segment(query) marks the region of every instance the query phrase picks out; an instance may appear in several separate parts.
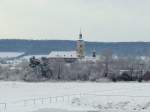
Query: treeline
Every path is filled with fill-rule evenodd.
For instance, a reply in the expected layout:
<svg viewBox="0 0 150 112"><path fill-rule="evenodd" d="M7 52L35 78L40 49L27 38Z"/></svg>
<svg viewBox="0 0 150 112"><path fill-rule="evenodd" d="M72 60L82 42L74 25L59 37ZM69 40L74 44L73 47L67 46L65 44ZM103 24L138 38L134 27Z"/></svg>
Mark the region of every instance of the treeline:
<svg viewBox="0 0 150 112"><path fill-rule="evenodd" d="M150 68L149 64L150 62L147 60L143 60L135 58L130 57L126 58L121 58L115 59L111 56L107 54L104 54L104 55L101 59L94 62L92 61L77 61L73 63L67 63L63 60L50 60L46 58L41 58L40 60L33 58L32 58L29 63L28 61L24 61L20 63L15 66L0 66L0 80L17 80L33 82L37 81L53 81L51 80L58 81L78 81L76 80L83 81L102 81L104 80L117 82L115 81L140 81L138 82L145 81L149 81L150 79Z"/></svg>
<svg viewBox="0 0 150 112"><path fill-rule="evenodd" d="M24 52L28 55L33 54L33 55L38 54L48 54L52 51L66 51L75 50L76 46L76 41L64 40L29 40L11 39L0 39L0 52ZM97 54L101 54L104 48L105 49L112 49L113 53L119 56L125 56L123 55L130 56L150 56L150 42L85 42L86 52L87 55L91 55L94 48L96 50Z"/></svg>

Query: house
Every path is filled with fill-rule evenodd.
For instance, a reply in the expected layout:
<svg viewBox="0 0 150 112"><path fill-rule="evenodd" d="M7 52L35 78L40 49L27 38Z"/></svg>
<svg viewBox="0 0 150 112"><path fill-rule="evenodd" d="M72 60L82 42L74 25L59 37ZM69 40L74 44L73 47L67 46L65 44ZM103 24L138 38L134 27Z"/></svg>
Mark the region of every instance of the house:
<svg viewBox="0 0 150 112"><path fill-rule="evenodd" d="M53 51L48 55L48 59L51 60L60 60L58 61L62 60L68 62L73 62L77 60L78 59L78 55L76 51Z"/></svg>

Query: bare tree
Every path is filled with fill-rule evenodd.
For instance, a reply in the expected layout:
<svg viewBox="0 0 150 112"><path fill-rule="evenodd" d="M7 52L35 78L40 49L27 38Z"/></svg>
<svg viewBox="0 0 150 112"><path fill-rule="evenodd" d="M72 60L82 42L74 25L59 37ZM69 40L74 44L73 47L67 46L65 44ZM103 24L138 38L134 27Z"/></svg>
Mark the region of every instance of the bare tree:
<svg viewBox="0 0 150 112"><path fill-rule="evenodd" d="M109 66L112 61L112 50L110 49L104 49L102 53L103 59L104 57L104 61L105 69L104 76L107 77L109 72Z"/></svg>

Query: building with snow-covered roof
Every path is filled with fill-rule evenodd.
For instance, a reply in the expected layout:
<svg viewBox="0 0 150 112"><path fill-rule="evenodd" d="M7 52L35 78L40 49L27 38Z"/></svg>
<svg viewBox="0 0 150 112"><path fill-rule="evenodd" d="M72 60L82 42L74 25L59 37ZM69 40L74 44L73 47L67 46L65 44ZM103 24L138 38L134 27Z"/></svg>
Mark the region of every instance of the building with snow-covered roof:
<svg viewBox="0 0 150 112"><path fill-rule="evenodd" d="M77 60L78 58L77 52L75 51L52 51L48 56L49 59L52 60L60 60L58 61L62 60L66 62L73 62Z"/></svg>
<svg viewBox="0 0 150 112"><path fill-rule="evenodd" d="M75 51L52 51L48 56L48 58L78 58L77 52Z"/></svg>
<svg viewBox="0 0 150 112"><path fill-rule="evenodd" d="M49 56L48 54L48 59L52 59L51 60L53 59L58 60L58 59L67 61L72 62L76 61L77 60L84 60L82 61L87 60L91 60L89 61L94 60L94 62L97 58L96 57L96 50L93 50L93 54L91 58L88 57L88 59L85 52L85 43L82 36L82 32L80 30L79 37L76 43L76 47L75 50L71 51L54 51L50 52Z"/></svg>
<svg viewBox="0 0 150 112"><path fill-rule="evenodd" d="M50 54L48 56L49 59L58 59L56 60L60 59L64 59L66 61L74 61L78 59L82 59L85 58L85 46L81 31L80 30L79 39L78 38L76 46L75 50L71 51L54 51L50 52Z"/></svg>

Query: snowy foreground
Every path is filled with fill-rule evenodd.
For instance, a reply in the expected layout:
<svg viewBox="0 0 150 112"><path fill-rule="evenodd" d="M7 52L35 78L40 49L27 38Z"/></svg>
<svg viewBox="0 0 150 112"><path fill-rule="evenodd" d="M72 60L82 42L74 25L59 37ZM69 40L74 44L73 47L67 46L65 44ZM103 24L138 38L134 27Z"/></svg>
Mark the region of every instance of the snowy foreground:
<svg viewBox="0 0 150 112"><path fill-rule="evenodd" d="M33 83L11 82L0 82L0 112L150 112L150 83L136 83L138 82L130 83L99 83L83 82L49 83Z"/></svg>

